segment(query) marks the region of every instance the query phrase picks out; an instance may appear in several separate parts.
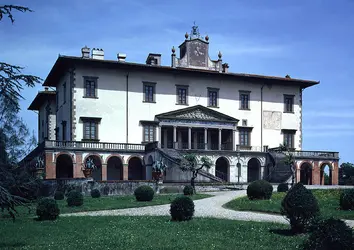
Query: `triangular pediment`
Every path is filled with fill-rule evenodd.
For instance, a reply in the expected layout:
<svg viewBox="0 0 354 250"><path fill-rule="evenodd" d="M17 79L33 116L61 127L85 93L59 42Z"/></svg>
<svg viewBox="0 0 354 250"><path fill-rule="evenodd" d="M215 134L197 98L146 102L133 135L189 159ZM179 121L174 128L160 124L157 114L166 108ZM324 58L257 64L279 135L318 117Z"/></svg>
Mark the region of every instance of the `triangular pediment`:
<svg viewBox="0 0 354 250"><path fill-rule="evenodd" d="M230 122L237 123L238 119L232 117L224 114L222 113L200 105L189 107L164 113L157 115L156 116L157 119L168 119L187 120L208 121Z"/></svg>

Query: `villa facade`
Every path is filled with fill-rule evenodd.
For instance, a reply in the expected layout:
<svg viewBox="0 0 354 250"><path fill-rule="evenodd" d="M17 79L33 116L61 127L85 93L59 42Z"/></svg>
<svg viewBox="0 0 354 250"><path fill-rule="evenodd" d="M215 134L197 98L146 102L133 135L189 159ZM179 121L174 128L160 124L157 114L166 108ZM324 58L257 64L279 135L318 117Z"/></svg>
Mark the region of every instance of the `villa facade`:
<svg viewBox="0 0 354 250"><path fill-rule="evenodd" d="M43 159L45 179L74 178L85 178L82 169L87 159L92 158L97 168L93 174L93 178L100 181L121 180L152 180L151 166L146 162L151 161L152 153L147 152L145 145L156 142L155 146L162 149L173 150L179 154L194 153L199 157L208 155L214 164L200 181L207 181L209 176L227 182L248 182L258 179L267 179L279 163L270 153L272 149L284 144L291 149L296 160L296 182L301 181L307 184L324 184L323 167L329 165L332 184L338 184L338 152L302 151L302 94L305 89L320 83L316 81L302 80L289 77L272 77L260 75L230 73L220 51L215 60L209 58L209 36L201 37L198 28L194 26L191 33L185 35L185 39L179 47L179 56L176 55L176 49L172 47L171 66L161 66L161 54L149 53L145 64L127 62L125 54L117 54L117 60L106 60L103 49L82 48L81 56L59 56L43 84L45 90L39 92L28 109L38 111L38 147L22 161L27 166L38 165L38 159ZM187 181L187 177L177 169L171 168L165 174L164 181Z"/></svg>

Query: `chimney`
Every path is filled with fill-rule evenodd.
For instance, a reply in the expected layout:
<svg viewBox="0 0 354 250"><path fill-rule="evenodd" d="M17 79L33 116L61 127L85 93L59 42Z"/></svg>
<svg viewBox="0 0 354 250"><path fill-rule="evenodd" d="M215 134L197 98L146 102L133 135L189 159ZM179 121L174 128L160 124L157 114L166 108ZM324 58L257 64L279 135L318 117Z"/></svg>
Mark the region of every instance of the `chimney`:
<svg viewBox="0 0 354 250"><path fill-rule="evenodd" d="M222 64L223 73L228 73L228 69L229 67L228 63L223 63L225 64Z"/></svg>
<svg viewBox="0 0 354 250"><path fill-rule="evenodd" d="M149 54L146 60L146 64L151 65L156 65L160 66L161 64L161 54L159 54L149 53Z"/></svg>
<svg viewBox="0 0 354 250"><path fill-rule="evenodd" d="M90 48L89 48L86 46L81 49L82 54L82 58L90 58Z"/></svg>
<svg viewBox="0 0 354 250"><path fill-rule="evenodd" d="M126 54L120 53L118 53L117 56L118 61L121 62L125 62L126 60Z"/></svg>
<svg viewBox="0 0 354 250"><path fill-rule="evenodd" d="M103 49L93 48L92 51L92 59L98 59L103 60L104 58L104 53Z"/></svg>
<svg viewBox="0 0 354 250"><path fill-rule="evenodd" d="M48 91L48 87L43 88L46 90L44 91Z"/></svg>

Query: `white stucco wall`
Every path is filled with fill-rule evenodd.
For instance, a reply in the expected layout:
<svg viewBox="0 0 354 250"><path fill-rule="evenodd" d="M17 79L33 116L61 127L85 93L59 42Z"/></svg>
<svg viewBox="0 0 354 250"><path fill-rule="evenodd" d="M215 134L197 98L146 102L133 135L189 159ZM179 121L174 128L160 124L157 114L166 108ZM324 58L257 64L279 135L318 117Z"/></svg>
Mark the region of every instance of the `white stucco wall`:
<svg viewBox="0 0 354 250"><path fill-rule="evenodd" d="M50 140L55 140L55 136L56 118L56 108L55 99L53 100L48 100L45 102L41 104L43 105L39 108L38 119L38 142L43 142L46 137ZM50 108L49 112L49 116L47 118L47 115L46 108L48 104ZM48 121L48 131L47 128L47 119Z"/></svg>
<svg viewBox="0 0 354 250"><path fill-rule="evenodd" d="M176 105L176 84L189 86L188 106L200 105L207 106L207 87L219 88L219 108L211 108L240 120L239 126L244 118L248 120L248 126L253 126L251 137L251 145L257 147L261 145L261 107L260 100L262 83L247 83L239 81L221 80L211 77L194 77L171 74L139 72L129 72L128 85L128 124L129 130L128 143L142 143L142 128L139 124L139 120L154 120L155 115L187 107L183 105ZM74 97L76 108L76 140L81 140L83 136L83 126L80 117L97 117L102 118L99 128L99 138L101 142L126 142L126 78L127 72L117 70L86 68L75 67L75 80L76 91ZM299 86L272 85L269 89L266 85L263 90L263 111L278 111L282 117L279 129L263 129L263 144L274 148L284 141L281 129L296 129L295 142L295 147L301 150L300 135L301 135L299 98L300 98ZM84 98L83 76L98 76L98 99ZM156 82L156 103L143 103L143 81ZM250 96L250 111L239 110L239 90L251 91ZM283 113L284 107L284 94L295 95L294 102L294 113ZM61 94L57 121L61 122L69 113L68 106L62 105L62 96ZM69 76L65 75L58 87L59 92L62 87L62 81ZM236 144L238 144L238 134L236 133Z"/></svg>

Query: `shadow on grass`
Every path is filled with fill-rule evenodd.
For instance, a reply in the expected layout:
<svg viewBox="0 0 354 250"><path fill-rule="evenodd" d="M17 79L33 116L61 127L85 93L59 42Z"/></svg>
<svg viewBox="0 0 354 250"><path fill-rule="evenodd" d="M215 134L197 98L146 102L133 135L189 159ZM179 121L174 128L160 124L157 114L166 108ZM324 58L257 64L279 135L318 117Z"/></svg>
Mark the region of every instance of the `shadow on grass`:
<svg viewBox="0 0 354 250"><path fill-rule="evenodd" d="M272 233L277 234L283 236L294 236L294 233L289 229L270 229L269 232Z"/></svg>
<svg viewBox="0 0 354 250"><path fill-rule="evenodd" d="M0 243L0 249L10 249L22 247L26 247L27 245L27 244L19 242L15 242L17 243Z"/></svg>

